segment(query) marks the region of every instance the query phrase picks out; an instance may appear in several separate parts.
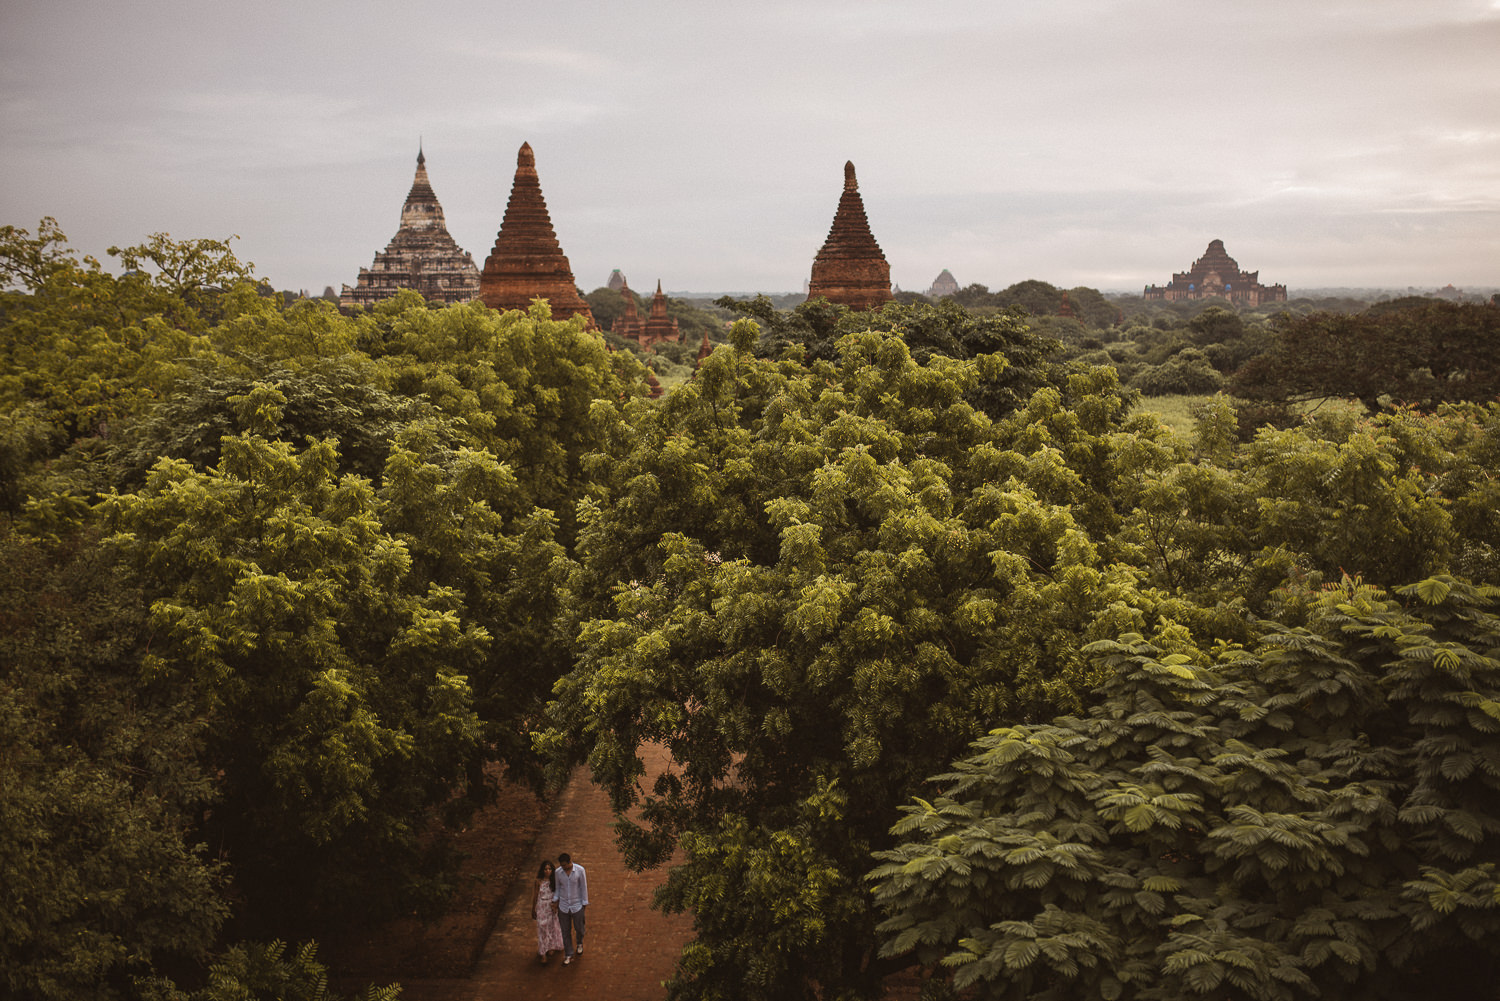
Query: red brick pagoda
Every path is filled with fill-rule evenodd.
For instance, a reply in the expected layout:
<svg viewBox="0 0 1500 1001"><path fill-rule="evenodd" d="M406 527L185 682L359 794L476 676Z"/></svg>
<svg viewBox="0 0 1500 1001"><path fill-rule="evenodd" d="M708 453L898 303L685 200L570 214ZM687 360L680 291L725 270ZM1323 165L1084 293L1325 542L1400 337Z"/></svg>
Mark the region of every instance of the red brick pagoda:
<svg viewBox="0 0 1500 1001"><path fill-rule="evenodd" d="M652 301L648 316L644 320L639 316L634 294L625 283L621 288L625 304L625 313L614 321L611 332L637 343L644 348L650 348L659 342L680 340L678 321L669 317L667 311L667 302L659 280L657 289Z"/></svg>
<svg viewBox="0 0 1500 1001"><path fill-rule="evenodd" d="M1210 242L1204 255L1197 260L1188 272L1175 273L1171 282L1164 286L1149 285L1142 295L1147 300L1187 300L1214 297L1224 298L1237 305L1254 306L1269 302L1287 301L1286 285L1265 286L1258 281L1258 272L1242 272L1235 260L1227 254L1222 240L1215 239Z"/></svg>
<svg viewBox="0 0 1500 1001"><path fill-rule="evenodd" d="M613 321L610 328L611 332L627 339L637 340L642 323L638 311L635 295L622 278L622 282L618 290L622 296L624 307L623 313Z"/></svg>
<svg viewBox="0 0 1500 1001"><path fill-rule="evenodd" d="M340 307L367 306L394 296L400 289L414 289L427 299L448 304L470 301L479 294L480 276L471 254L461 249L446 228L443 210L430 184L425 165L425 157L420 147L414 181L402 209L398 231L383 251L377 252L371 268L360 268L355 286L343 285L339 301Z"/></svg>
<svg viewBox="0 0 1500 1001"><path fill-rule="evenodd" d="M554 318L563 319L581 315L589 327L595 326L592 313L578 292L568 259L563 253L552 225L540 186L532 149L524 142L518 153L517 166L507 209L495 242L480 277L479 299L494 309L528 309L533 298L548 300Z"/></svg>
<svg viewBox="0 0 1500 1001"><path fill-rule="evenodd" d="M846 162L844 189L827 239L814 260L808 291L809 299L821 297L856 310L866 310L879 307L892 299L889 265L871 232L859 192L852 162Z"/></svg>

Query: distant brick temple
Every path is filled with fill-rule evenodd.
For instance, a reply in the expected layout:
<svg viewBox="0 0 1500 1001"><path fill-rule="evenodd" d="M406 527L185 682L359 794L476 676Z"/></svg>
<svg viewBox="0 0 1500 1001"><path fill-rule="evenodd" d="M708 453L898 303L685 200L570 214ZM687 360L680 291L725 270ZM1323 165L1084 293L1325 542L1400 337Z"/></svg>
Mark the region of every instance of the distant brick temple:
<svg viewBox="0 0 1500 1001"><path fill-rule="evenodd" d="M618 291L625 287L627 283L626 279L620 269L613 269L607 282L607 287L611 290Z"/></svg>
<svg viewBox="0 0 1500 1001"><path fill-rule="evenodd" d="M821 297L856 310L876 309L892 299L889 264L871 232L859 192L853 162L846 162L844 188L828 237L814 260L808 291L809 299Z"/></svg>
<svg viewBox="0 0 1500 1001"><path fill-rule="evenodd" d="M611 332L635 342L644 348L650 348L658 342L680 340L678 321L669 317L667 313L667 302L659 280L657 289L653 298L648 316L643 319L639 316L634 294L626 284L622 284L621 291L625 304L625 312L613 322Z"/></svg>
<svg viewBox="0 0 1500 1001"><path fill-rule="evenodd" d="M392 297L401 289L413 289L430 300L449 304L470 301L479 294L480 276L471 254L461 249L446 229L443 211L428 179L423 152L419 149L414 182L402 208L398 231L383 251L377 252L371 268L360 268L355 286L343 285L339 301L340 307L367 306Z"/></svg>
<svg viewBox="0 0 1500 1001"><path fill-rule="evenodd" d="M959 290L959 286L955 278L948 269L943 269L925 294L930 298L939 298L955 295Z"/></svg>
<svg viewBox="0 0 1500 1001"><path fill-rule="evenodd" d="M1171 282L1165 286L1150 285L1145 288L1143 295L1146 300L1187 300L1214 297L1224 298L1238 305L1253 306L1268 302L1287 301L1286 285L1265 286L1258 281L1258 272L1242 272L1235 260L1227 255L1222 240L1213 239L1205 252L1187 272L1175 273Z"/></svg>
<svg viewBox="0 0 1500 1001"><path fill-rule="evenodd" d="M527 309L533 299L541 298L549 301L553 318L564 319L581 315L589 327L595 326L590 308L578 293L573 273L553 228L540 186L533 151L527 142L518 151L517 166L508 205L494 245L480 276L479 299L494 309Z"/></svg>

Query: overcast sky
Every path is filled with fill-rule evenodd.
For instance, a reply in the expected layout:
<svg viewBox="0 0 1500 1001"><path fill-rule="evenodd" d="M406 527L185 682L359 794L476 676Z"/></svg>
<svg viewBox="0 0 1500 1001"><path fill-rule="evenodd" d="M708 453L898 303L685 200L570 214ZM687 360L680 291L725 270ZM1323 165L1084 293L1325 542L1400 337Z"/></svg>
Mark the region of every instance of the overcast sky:
<svg viewBox="0 0 1500 1001"><path fill-rule="evenodd" d="M384 2L0 0L0 222L31 228L50 214L85 254L166 231L175 237L228 237L278 289L350 284L395 232L420 140L453 237L482 264L502 219L520 143L531 142L552 220L580 285L592 290L620 267L636 289L798 291L833 219L846 160L854 161L870 223L901 288L924 291L941 269L996 289L1027 278L1132 291L1188 268L1214 238L1265 282L1291 286L1500 286L1500 0L882 0L547 2Z"/></svg>

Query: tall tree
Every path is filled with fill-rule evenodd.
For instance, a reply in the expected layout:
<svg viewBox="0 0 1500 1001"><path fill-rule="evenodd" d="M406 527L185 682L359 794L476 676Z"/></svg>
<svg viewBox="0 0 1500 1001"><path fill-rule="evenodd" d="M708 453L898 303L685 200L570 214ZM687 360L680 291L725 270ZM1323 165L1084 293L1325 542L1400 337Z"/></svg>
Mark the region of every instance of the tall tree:
<svg viewBox="0 0 1500 1001"><path fill-rule="evenodd" d="M226 241L202 240L175 242L160 233L138 247L110 248L127 270L116 278L92 258L77 259L54 220L44 218L35 235L13 226L0 227L0 275L11 288L0 292L0 407L39 404L46 419L66 434L66 440L97 434L112 422L146 411L185 358L201 348L203 331L225 315L224 303L235 291L254 296L250 265L238 261Z"/></svg>
<svg viewBox="0 0 1500 1001"><path fill-rule="evenodd" d="M583 648L578 668L559 683L549 746L567 764L585 757L620 809L640 800L646 824L622 828L634 864L657 865L679 843L687 860L672 870L662 901L667 908L692 910L697 931L670 989L675 998L874 996L882 973L872 954L875 913L861 879L869 851L887 841L891 812L925 775L1001 717L1045 717L1076 702L1091 681L1079 648L1083 636L1137 620L1160 599L1137 591L1134 571L1107 563L1073 512L1110 514L1087 495L1106 464L1107 434L1121 426L1124 404L1112 383L1078 384L1076 411L1051 387L1026 404L1037 412L999 427L966 400L997 355L915 363L901 335L871 331L842 337L837 362L775 362L754 356L755 329L742 321L694 380L654 407L638 405L618 431L628 439L595 467L604 497L586 510L573 586ZM637 789L642 743L665 744L675 765L653 789Z"/></svg>
<svg viewBox="0 0 1500 1001"><path fill-rule="evenodd" d="M761 330L756 353L766 357L796 357L808 362L837 359L839 338L872 330L896 334L906 342L911 355L920 365L939 355L953 359L980 360L977 381L969 393L969 401L995 419L1015 410L1040 386L1056 381L1061 373L1047 364L1060 350L1060 343L1029 330L1023 315L1014 311L986 316L971 312L952 299L909 305L896 303L868 312L854 311L819 298L799 305L789 312L777 311L764 295L751 300L718 299L717 305L754 319Z"/></svg>
<svg viewBox="0 0 1500 1001"><path fill-rule="evenodd" d="M51 547L0 534L0 993L8 997L65 1001L124 997L132 977L206 955L229 911L221 893L225 872L192 837L196 821L212 800L211 778L200 762L207 722L163 685L140 678L149 638L143 598L90 538Z"/></svg>
<svg viewBox="0 0 1500 1001"><path fill-rule="evenodd" d="M587 493L582 457L604 449L626 400L646 395L645 368L627 352L611 352L598 334L584 329L581 321L555 321L542 303L527 312L496 312L476 302L437 311L418 306L412 298L401 298L375 307L371 320L387 327L369 351L381 360L392 392L421 399L462 427L467 445L488 450L509 466L530 502L555 513L563 541L573 538L576 503Z"/></svg>
<svg viewBox="0 0 1500 1001"><path fill-rule="evenodd" d="M1346 397L1360 400L1371 414L1405 403L1431 407L1443 402L1493 400L1500 392L1500 306L1430 301L1402 308L1372 309L1360 315L1315 313L1300 317L1282 313L1272 324L1273 340L1270 351L1246 364L1235 376L1234 392L1247 398L1292 403L1327 397Z"/></svg>
<svg viewBox="0 0 1500 1001"><path fill-rule="evenodd" d="M274 440L284 396L263 385L239 400L251 432L224 439L221 463L203 473L178 460L162 460L139 492L111 497L104 504L116 545L145 583L156 637L146 669L194 696L213 728L205 752L220 778L220 801L204 824L204 833L234 864L239 892L254 903L257 917L388 908L435 896L442 888L419 839L418 817L463 789L482 748L468 675L482 665L491 636L465 613L462 594L412 574L412 550L382 525L377 497L367 480L339 473L336 449L316 440L300 450ZM489 468L458 484L421 462L406 463L394 477L423 479L429 504L450 490L487 512L487 493L503 475L490 458Z"/></svg>

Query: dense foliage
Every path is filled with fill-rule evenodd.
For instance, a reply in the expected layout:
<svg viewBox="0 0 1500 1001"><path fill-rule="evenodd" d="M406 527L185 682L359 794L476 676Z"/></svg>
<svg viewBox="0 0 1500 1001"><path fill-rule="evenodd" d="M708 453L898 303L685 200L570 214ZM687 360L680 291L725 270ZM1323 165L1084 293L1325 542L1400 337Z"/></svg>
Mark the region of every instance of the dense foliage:
<svg viewBox="0 0 1500 1001"><path fill-rule="evenodd" d="M1489 312L1400 301L1338 320L1297 304L1281 321L1211 303L1130 312L1092 292L1032 282L858 314L819 300L785 309L765 298L719 305L744 317L696 370L697 339L643 356L670 392L648 399L647 364L583 324L471 304L438 309L411 292L357 313L268 293L225 241L151 239L114 250L122 275L73 254L51 220L0 236L0 898L0 991L38 998L325 998L326 974L307 938L332 925L441 906L453 872L444 832L485 799L488 766L539 783L585 760L622 811L621 844L635 866L672 865L658 904L693 913L696 933L669 988L672 998L875 998L889 972L916 965L934 996L956 989L1005 998L1393 996L1441 964L1492 976L1476 945L1496 933L1496 592L1500 579L1500 409L1487 380ZM1186 435L1133 413L1140 391L1208 391L1259 372L1262 409L1216 397ZM1276 383L1303 352L1355 330L1391 339L1385 354L1343 354L1348 382ZM1377 408L1297 417L1289 406L1310 393L1356 395ZM642 745L664 745L673 765L653 788L640 787ZM718 332L719 318L677 303L675 315Z"/></svg>
<svg viewBox="0 0 1500 1001"><path fill-rule="evenodd" d="M580 463L605 443L645 370L575 323L550 321L544 306L500 315L477 304L437 311L410 293L350 318L326 302L267 297L223 241L173 242L164 237L114 252L128 269L121 278L71 254L50 220L35 235L6 227L0 249L10 287L0 295L0 437L9 617L0 656L6 921L0 947L13 991L36 997L178 996L154 969L230 970L203 998L306 981L305 997L322 997L313 953L245 943L214 959L220 928L269 940L443 904L454 868L443 832L487 796L486 764L504 762L513 777L540 776L529 738L554 679L570 665L570 638L557 631L575 503L589 490Z"/></svg>
<svg viewBox="0 0 1500 1001"><path fill-rule="evenodd" d="M138 663L149 638L143 597L85 540L60 548L8 537L0 542L0 994L10 997L70 999L109 995L103 986L125 974L146 972L157 961L201 952L211 945L229 910L219 893L226 873L183 835L211 796L211 783L199 757L207 726L162 686L139 683Z"/></svg>
<svg viewBox="0 0 1500 1001"><path fill-rule="evenodd" d="M788 998L807 994L813 982L842 990L871 991L880 971L867 962L873 915L860 876L900 797L1000 715L1046 717L1090 687L1076 647L1106 609L1117 625L1150 600L1134 593L1134 575L1109 568L1068 510L1091 490L1067 471L1057 448L1117 429L1125 408L1106 372L1078 377L1072 390L1091 419L1083 428L1050 390L1003 431L965 398L1005 361L994 353L963 361L935 354L921 366L898 334L868 331L841 339L838 362L780 363L754 357L754 329L744 322L689 386L630 415L622 458L597 468L609 502L594 508L580 538L576 593L587 598L579 668L559 686L557 746L581 749L622 808L634 801L640 743L664 742L682 771L644 797L648 828L633 833L630 848L646 863L680 842L690 860L671 875L665 902L697 914L698 940L686 955L678 992L699 996Z"/></svg>
<svg viewBox="0 0 1500 1001"><path fill-rule="evenodd" d="M1328 397L1348 397L1360 400L1371 414L1403 403L1431 407L1444 402L1491 400L1500 394L1500 305L1464 304L1425 299L1378 306L1358 315L1318 314L1280 319L1274 324L1270 350L1238 372L1235 382L1236 393L1288 403Z"/></svg>
<svg viewBox="0 0 1500 1001"><path fill-rule="evenodd" d="M1201 648L1179 627L1162 628L1152 640L1133 634L1089 648L1110 671L1098 705L1085 716L994 730L945 776L940 795L909 808L895 832L913 840L881 855L876 895L891 915L882 927L888 953L910 953L953 970L953 986L986 998L1409 998L1429 995L1438 982L1447 997L1489 997L1500 969L1493 948L1500 926L1500 593L1440 577L1390 593L1349 580L1309 597L1305 628L1268 624L1254 647Z"/></svg>

